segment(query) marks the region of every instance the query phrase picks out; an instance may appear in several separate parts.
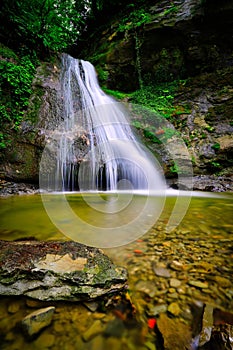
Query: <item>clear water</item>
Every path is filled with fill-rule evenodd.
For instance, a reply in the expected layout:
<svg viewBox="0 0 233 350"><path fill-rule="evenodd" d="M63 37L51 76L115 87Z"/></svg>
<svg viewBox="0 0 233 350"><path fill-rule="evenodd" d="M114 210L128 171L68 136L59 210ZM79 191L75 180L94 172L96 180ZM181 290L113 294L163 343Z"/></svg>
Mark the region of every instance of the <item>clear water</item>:
<svg viewBox="0 0 233 350"><path fill-rule="evenodd" d="M112 212L108 209L118 196L116 193L101 192L97 193L89 193L70 192L61 194L47 194L43 195L13 196L0 198L0 239L11 240L22 238L33 237L39 240L64 240L69 239L54 224L49 217L45 209L44 204L49 203L51 207L57 208L57 203L60 204L60 198L64 197L69 205L77 216L81 218L85 223L89 223L98 228L109 228L127 223L131 221L130 216L137 217L144 206L147 196L139 195L130 196L130 200L133 201L133 213L127 206L129 199L127 194L123 197L126 201L126 208ZM178 198L181 203L178 210L175 215L184 217L180 225L192 231L196 229L196 224L202 224L216 231L225 227L232 228L233 214L232 216L233 198L232 194L216 194L210 193L194 192L187 208L187 195L189 192L182 192L170 191L166 197L162 197L161 202L159 196L152 196L151 201L162 204L157 215L157 219L154 223L155 228L160 221L168 222ZM80 236L77 236L77 241L85 239L86 232L80 232ZM178 197L174 194L181 193ZM75 228L79 231L78 227Z"/></svg>

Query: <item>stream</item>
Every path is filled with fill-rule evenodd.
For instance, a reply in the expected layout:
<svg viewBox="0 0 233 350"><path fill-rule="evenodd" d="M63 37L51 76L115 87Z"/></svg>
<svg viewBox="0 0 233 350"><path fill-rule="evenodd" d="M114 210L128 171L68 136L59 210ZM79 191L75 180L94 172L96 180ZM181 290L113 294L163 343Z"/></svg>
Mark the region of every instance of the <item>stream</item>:
<svg viewBox="0 0 233 350"><path fill-rule="evenodd" d="M136 350L185 349L187 343L191 343L201 330L200 317L204 305L210 305L215 312L215 323L225 323L224 317L228 317L232 307L233 286L232 282L233 268L232 235L233 221L232 217L233 197L231 193L217 194L212 193L194 192L186 213L179 213L184 217L178 226L169 232L166 227L177 197L173 195L167 196L161 214L147 233L133 236L132 242L114 247L104 247L104 252L112 259L114 263L127 268L129 276L128 291L131 306L127 311L127 303L119 307L107 309L99 309L87 304L63 302L43 302L22 298L0 297L0 323L1 349L44 349L64 349L102 350L111 348L115 350ZM43 240L69 240L51 221L46 213L40 194L0 198L1 205L0 240L32 239ZM27 339L21 331L18 325L21 319L34 310L45 305L56 305L56 310L52 324L34 339ZM90 209L79 192L66 195L69 206L85 220L90 220ZM156 326L164 337L164 345L159 339ZM181 192L179 200L186 202L185 192ZM114 195L105 193L104 200L109 201ZM101 225L101 217L95 219L94 225ZM81 231L81 235L85 241L85 233ZM190 345L190 349L196 349L195 345ZM51 194L49 200L55 200ZM139 203L144 200L140 196Z"/></svg>

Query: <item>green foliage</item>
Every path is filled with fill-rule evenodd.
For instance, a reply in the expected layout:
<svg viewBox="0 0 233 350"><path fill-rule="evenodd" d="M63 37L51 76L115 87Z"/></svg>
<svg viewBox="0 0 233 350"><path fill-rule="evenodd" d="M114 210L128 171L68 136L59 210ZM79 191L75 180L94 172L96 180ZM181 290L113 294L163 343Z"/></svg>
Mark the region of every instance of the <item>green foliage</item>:
<svg viewBox="0 0 233 350"><path fill-rule="evenodd" d="M155 143L160 144L162 143L160 139L155 135L155 127L151 126L149 126L145 127L142 123L138 121L134 121L132 124L135 128L141 131L142 131L143 134L145 138L149 139L151 142Z"/></svg>
<svg viewBox="0 0 233 350"><path fill-rule="evenodd" d="M121 100L128 97L130 95L122 92L120 92L116 90L111 90L104 87L102 87L102 89L105 93L110 95L119 100Z"/></svg>
<svg viewBox="0 0 233 350"><path fill-rule="evenodd" d="M119 24L118 31L121 32L125 32L129 30L134 29L141 26L146 23L150 21L150 17L151 18L149 13L145 12L145 9L136 9L128 14L127 16L123 18Z"/></svg>
<svg viewBox="0 0 233 350"><path fill-rule="evenodd" d="M12 61L17 61L18 59L18 58L14 51L10 49L11 48L5 46L1 44L0 45L0 56L5 57L3 58L8 59Z"/></svg>
<svg viewBox="0 0 233 350"><path fill-rule="evenodd" d="M152 83L145 85L140 89L130 94L130 98L132 102L140 105L144 106L149 109L165 118L175 122L178 120L179 115L188 114L190 113L190 107L187 105L175 105L174 102L175 96L181 84L185 84L185 80L177 80L177 81L162 83L158 84Z"/></svg>
<svg viewBox="0 0 233 350"><path fill-rule="evenodd" d="M15 55L10 55L14 57L14 60L10 59L4 59L0 60L0 79L1 93L0 98L2 102L0 109L0 124L1 130L8 124L10 128L17 129L22 119L24 111L27 107L29 98L31 93L31 85L35 70L35 67L31 60L29 56L24 56L20 58ZM6 140L6 136L2 134L1 137L2 148ZM10 52L8 50L8 55Z"/></svg>
<svg viewBox="0 0 233 350"><path fill-rule="evenodd" d="M141 89L134 92L131 96L133 102L145 106L158 113L163 115L164 117L169 118L172 114L174 110L174 106L173 105L175 89L177 84L171 83L165 83L156 86L154 85L145 86Z"/></svg>
<svg viewBox="0 0 233 350"><path fill-rule="evenodd" d="M207 125L205 128L207 131L212 132L215 130L214 127Z"/></svg>
<svg viewBox="0 0 233 350"><path fill-rule="evenodd" d="M171 2L171 7L165 10L164 11L162 14L162 16L165 16L172 13L172 14L177 12L178 11L178 7L176 6Z"/></svg>
<svg viewBox="0 0 233 350"><path fill-rule="evenodd" d="M160 144L162 143L160 139L154 134L155 133L151 131L150 128L145 128L143 131L144 137L148 139L152 142L155 143Z"/></svg>
<svg viewBox="0 0 233 350"><path fill-rule="evenodd" d="M98 75L98 79L100 83L101 84L105 84L108 78L108 71L107 71L100 67L96 67L96 68Z"/></svg>
<svg viewBox="0 0 233 350"><path fill-rule="evenodd" d="M221 168L221 167L220 163L215 161L211 161L209 164L211 168L217 169Z"/></svg>
<svg viewBox="0 0 233 350"><path fill-rule="evenodd" d="M161 139L164 141L166 141L170 139L175 135L179 135L179 132L177 130L170 128L165 128L167 127L163 128L164 133L162 134Z"/></svg>
<svg viewBox="0 0 233 350"><path fill-rule="evenodd" d="M81 28L84 24L84 15L87 11L85 8L87 1L64 0L12 0L9 4L6 0L3 4L3 6L0 19L1 23L0 27L2 32L9 33L8 40L13 46L25 45L28 47L42 50L45 48L58 51L63 50L72 45L77 39L80 33Z"/></svg>
<svg viewBox="0 0 233 350"><path fill-rule="evenodd" d="M171 173L176 174L180 174L181 172L179 165L174 161L173 165L170 167L170 169Z"/></svg>
<svg viewBox="0 0 233 350"><path fill-rule="evenodd" d="M220 144L219 143L215 143L215 144L211 146L214 150L219 150L220 148Z"/></svg>
<svg viewBox="0 0 233 350"><path fill-rule="evenodd" d="M2 132L0 132L0 150L5 149L6 148L8 143L6 139L6 138Z"/></svg>

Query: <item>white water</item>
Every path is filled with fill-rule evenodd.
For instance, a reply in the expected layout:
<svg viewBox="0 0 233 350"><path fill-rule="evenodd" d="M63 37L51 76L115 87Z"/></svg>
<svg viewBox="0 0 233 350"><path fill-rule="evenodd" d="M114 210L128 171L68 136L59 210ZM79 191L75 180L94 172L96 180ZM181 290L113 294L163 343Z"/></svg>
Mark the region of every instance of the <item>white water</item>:
<svg viewBox="0 0 233 350"><path fill-rule="evenodd" d="M56 164L48 176L49 189L56 191L86 191L105 190L109 191L124 190L159 190L164 187L158 164L154 158L138 140L131 129L126 111L122 105L106 94L100 88L95 70L92 64L86 61L75 59L65 53L62 58L61 86L64 109L64 122L54 131L53 138L49 146L52 153L56 152ZM84 154L80 155L80 140L83 140Z"/></svg>

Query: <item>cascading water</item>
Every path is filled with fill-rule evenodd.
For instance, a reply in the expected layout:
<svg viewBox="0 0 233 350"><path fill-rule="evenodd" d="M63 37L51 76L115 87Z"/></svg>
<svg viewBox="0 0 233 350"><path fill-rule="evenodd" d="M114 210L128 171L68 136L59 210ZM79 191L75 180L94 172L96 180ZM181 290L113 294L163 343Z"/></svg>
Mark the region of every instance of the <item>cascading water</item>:
<svg viewBox="0 0 233 350"><path fill-rule="evenodd" d="M161 184L160 176L157 169L151 160L150 155L143 146L139 143L130 126L126 111L122 105L106 94L100 89L95 69L89 62L73 58L65 53L62 57L61 85L62 97L64 109L63 122L54 133L47 151L50 160L45 162L47 168L53 157L54 163L51 170L47 170L49 179L46 181L50 190L59 191L86 191L105 190L109 191L126 190L143 190L153 187L159 189ZM84 151L80 157L80 146Z"/></svg>

